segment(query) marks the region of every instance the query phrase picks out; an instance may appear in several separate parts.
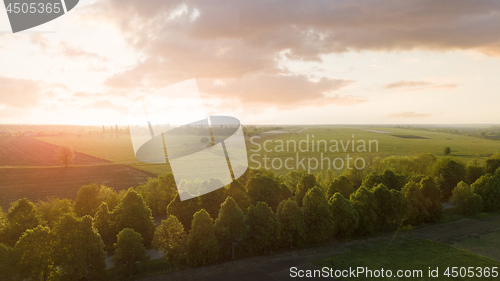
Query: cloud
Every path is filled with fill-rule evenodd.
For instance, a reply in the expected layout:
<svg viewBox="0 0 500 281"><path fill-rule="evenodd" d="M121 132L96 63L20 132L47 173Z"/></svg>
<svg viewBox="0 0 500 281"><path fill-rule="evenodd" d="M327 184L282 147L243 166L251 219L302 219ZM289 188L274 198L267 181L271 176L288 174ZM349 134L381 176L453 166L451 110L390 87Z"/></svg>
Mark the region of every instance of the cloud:
<svg viewBox="0 0 500 281"><path fill-rule="evenodd" d="M35 33L30 35L30 41L33 45L37 45L38 46L43 50L45 50L48 46L50 43L49 41L44 35Z"/></svg>
<svg viewBox="0 0 500 281"><path fill-rule="evenodd" d="M43 96L44 88L44 83L39 81L32 80L26 79L18 79L7 77L0 76L0 104L23 109L32 107L38 104L39 100Z"/></svg>
<svg viewBox="0 0 500 281"><path fill-rule="evenodd" d="M60 42L59 44L60 52L58 52L59 55L63 55L71 59L94 59L102 61L108 60L104 57L96 53L86 51L75 47L66 42Z"/></svg>
<svg viewBox="0 0 500 281"><path fill-rule="evenodd" d="M440 84L424 81L396 81L398 82L393 82L385 85L384 88L387 89L396 90L400 89L407 90L420 90L432 88L435 89L449 89L456 88L458 84L449 83L451 84Z"/></svg>
<svg viewBox="0 0 500 281"><path fill-rule="evenodd" d="M99 100L92 103L82 106L81 109L89 109L108 110L113 110L119 112L123 114L127 112L129 110L128 109L122 106L117 105L113 104L110 100Z"/></svg>
<svg viewBox="0 0 500 281"><path fill-rule="evenodd" d="M421 113L417 113L413 111L409 112L394 113L383 116L383 118L400 119L418 119L430 117L435 116L435 114Z"/></svg>

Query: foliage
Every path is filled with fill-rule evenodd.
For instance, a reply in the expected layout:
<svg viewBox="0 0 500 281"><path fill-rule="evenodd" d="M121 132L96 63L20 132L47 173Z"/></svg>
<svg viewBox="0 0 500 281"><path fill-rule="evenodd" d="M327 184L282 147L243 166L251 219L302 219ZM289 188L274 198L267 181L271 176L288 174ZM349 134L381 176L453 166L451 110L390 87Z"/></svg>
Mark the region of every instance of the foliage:
<svg viewBox="0 0 500 281"><path fill-rule="evenodd" d="M237 180L232 182L227 186L227 190L226 194L234 199L237 204L243 211L247 209L250 205L250 199L246 191L244 186Z"/></svg>
<svg viewBox="0 0 500 281"><path fill-rule="evenodd" d="M298 240L304 236L306 230L305 226L304 215L302 209L298 207L298 205L295 200L290 198L285 200L284 200L279 204L276 216L281 225L281 234L290 244L290 248L293 248L293 242Z"/></svg>
<svg viewBox="0 0 500 281"><path fill-rule="evenodd" d="M478 194L474 194L471 187L466 183L462 181L455 187L452 193L450 200L451 204L455 205L457 207L457 211L462 214L467 215L474 215L481 211L483 202L482 198Z"/></svg>
<svg viewBox="0 0 500 281"><path fill-rule="evenodd" d="M293 193L295 193L297 188L298 183L302 176L306 173L305 171L291 170L286 174L284 178L284 182L292 192Z"/></svg>
<svg viewBox="0 0 500 281"><path fill-rule="evenodd" d="M33 229L28 229L19 240L16 244L14 248L18 255L18 272L24 277L28 277L34 280L47 280L56 270L54 263L54 250L53 245L54 241L54 237L49 228L40 225Z"/></svg>
<svg viewBox="0 0 500 281"><path fill-rule="evenodd" d="M486 173L491 173L491 174L495 173L495 172L500 166L500 159L492 157L485 161L485 167Z"/></svg>
<svg viewBox="0 0 500 281"><path fill-rule="evenodd" d="M203 208L201 210L195 213L193 217L191 229L188 236L187 245L188 264L192 266L197 266L209 264L213 262L217 259L218 247L217 239L215 234L215 230L212 219L208 213Z"/></svg>
<svg viewBox="0 0 500 281"><path fill-rule="evenodd" d="M191 229L191 223L193 216L199 209L199 204L198 197L187 200L181 201L178 193L174 199L167 207L167 214L172 215L178 218L181 223L182 223L185 230L188 231Z"/></svg>
<svg viewBox="0 0 500 281"><path fill-rule="evenodd" d="M40 214L40 218L52 229L55 225L64 214L68 214L73 213L72 203L71 200L66 198L62 199L52 197L48 197L46 201L42 201L40 200L37 204L38 209Z"/></svg>
<svg viewBox="0 0 500 281"><path fill-rule="evenodd" d="M162 221L160 226L156 229L152 245L153 245L154 249L163 252L165 258L169 261L170 265L174 264L179 258L183 253L187 237L181 222L173 215L169 215L167 219Z"/></svg>
<svg viewBox="0 0 500 281"><path fill-rule="evenodd" d="M449 155L451 152L451 148L450 147L446 147L444 150L444 155Z"/></svg>
<svg viewBox="0 0 500 281"><path fill-rule="evenodd" d="M227 188L219 188L223 184L218 180L210 179L210 181L206 181L202 183L202 190L214 190L199 197L200 208L205 209L210 215L214 221L217 217L222 203L226 200L227 196Z"/></svg>
<svg viewBox="0 0 500 281"><path fill-rule="evenodd" d="M376 197L373 192L361 186L355 193L351 194L350 199L359 215L359 222L358 233L361 235L369 235L373 234L377 232L379 228L378 207L378 202Z"/></svg>
<svg viewBox="0 0 500 281"><path fill-rule="evenodd" d="M92 184L86 185L81 187L79 191L77 192L77 196L75 201L74 208L76 214L81 217L87 215L94 216L98 208L102 203L99 196L100 188L99 184Z"/></svg>
<svg viewBox="0 0 500 281"><path fill-rule="evenodd" d="M443 193L443 198L448 199L451 195L452 190L460 181L464 181L466 173L465 170L465 165L460 161L455 161L450 158L446 157L440 159L433 165L432 172L433 176L437 178L437 183L440 187Z"/></svg>
<svg viewBox="0 0 500 281"><path fill-rule="evenodd" d="M423 178L420 182L420 187L422 194L425 198L429 199L431 204L428 209L429 216L426 220L426 222L430 222L434 223L439 221L443 216L443 206L441 202L442 197L442 192L432 178L430 176Z"/></svg>
<svg viewBox="0 0 500 281"><path fill-rule="evenodd" d="M306 234L306 239L310 242L316 243L325 241L329 238L332 231L333 222L328 202L320 187L311 188L304 197L303 202L304 218L308 231Z"/></svg>
<svg viewBox="0 0 500 281"><path fill-rule="evenodd" d="M243 212L236 203L231 197L227 197L227 198L222 204L220 208L218 217L215 221L215 232L217 237L221 244L225 244L229 243L231 246L231 252L233 260L234 258L234 247L239 240L243 239L246 232L245 217Z"/></svg>
<svg viewBox="0 0 500 281"><path fill-rule="evenodd" d="M130 228L139 233L143 237L146 248L150 246L154 236L155 226L151 213L151 209L146 204L143 198L132 189L129 189L120 203L115 209L114 212L117 228L119 230L126 228Z"/></svg>
<svg viewBox="0 0 500 281"><path fill-rule="evenodd" d="M55 251L54 260L62 276L69 280L77 280L82 278L91 279L101 278L105 274L104 270L106 266L105 260L106 256L104 249L104 244L98 232L92 225L92 217L88 216L78 218L70 214L65 214L54 228L55 243L54 247Z"/></svg>
<svg viewBox="0 0 500 281"><path fill-rule="evenodd" d="M358 227L359 221L359 216L351 201L345 198L342 194L337 192L331 197L329 201L330 209L332 214L334 230L333 228L333 236L341 238L350 238Z"/></svg>
<svg viewBox="0 0 500 281"><path fill-rule="evenodd" d="M55 148L56 155L56 159L60 161L65 167L68 167L69 163L70 165L74 159L75 155L72 149L66 146L62 146L56 149Z"/></svg>
<svg viewBox="0 0 500 281"><path fill-rule="evenodd" d="M355 191L352 185L352 184L348 178L344 176L341 176L331 182L327 187L326 196L327 199L329 199L337 192L341 194L346 198L349 198L351 193Z"/></svg>
<svg viewBox="0 0 500 281"><path fill-rule="evenodd" d="M466 169L466 175L465 182L469 184L469 185L473 183L479 178L483 175L487 173L484 167L480 166L477 159L473 159L467 164Z"/></svg>
<svg viewBox="0 0 500 281"><path fill-rule="evenodd" d="M110 251L114 250L114 244L116 241L118 232L119 232L116 224L115 217L114 213L109 211L107 203L102 203L95 215L93 222L93 226L97 229L103 241L106 250Z"/></svg>
<svg viewBox="0 0 500 281"><path fill-rule="evenodd" d="M117 237L117 242L115 245L115 254L113 258L115 263L116 267L124 266L128 268L129 277L132 277L132 271L135 267L137 262L143 262L149 260L150 258L144 245L143 237L137 232L130 228L125 228L120 231Z"/></svg>
<svg viewBox="0 0 500 281"><path fill-rule="evenodd" d="M14 246L23 233L28 229L36 228L41 222L37 210L35 206L32 202L25 198L16 201L12 203L6 216L6 220L5 227L0 233L0 243L3 243L8 246Z"/></svg>
<svg viewBox="0 0 500 281"><path fill-rule="evenodd" d="M271 208L264 202L259 202L255 205L250 207L247 212L246 219L246 223L248 226L248 230L247 241L253 251L258 252L264 250L265 254L268 247L276 243L280 232L280 225L278 220Z"/></svg>
<svg viewBox="0 0 500 281"><path fill-rule="evenodd" d="M279 198L281 191L280 184L276 178L267 174L263 174L259 173L254 175L249 178L245 187L249 196L251 200L251 204L254 205L260 202L264 202L268 204L273 210L277 210L279 203Z"/></svg>
<svg viewBox="0 0 500 281"><path fill-rule="evenodd" d="M500 180L496 177L495 177L490 174L487 174L480 177L476 182L471 185L472 191L480 196L483 200L483 211L491 211L496 210L500 208Z"/></svg>
<svg viewBox="0 0 500 281"><path fill-rule="evenodd" d="M426 198L423 194L419 184L415 182L411 181L403 187L402 192L406 198L410 201L412 207L411 212L407 220L408 223L412 225L418 225L424 222L430 215L428 210L432 203L430 199Z"/></svg>
<svg viewBox="0 0 500 281"><path fill-rule="evenodd" d="M0 244L0 280L15 280L21 278L18 275L19 270L18 269L18 259L16 254L12 248L1 243Z"/></svg>
<svg viewBox="0 0 500 281"><path fill-rule="evenodd" d="M295 192L295 199L299 206L300 207L302 207L302 202L304 197L310 189L311 189L317 186L316 178L311 174L304 173L299 180L296 191Z"/></svg>

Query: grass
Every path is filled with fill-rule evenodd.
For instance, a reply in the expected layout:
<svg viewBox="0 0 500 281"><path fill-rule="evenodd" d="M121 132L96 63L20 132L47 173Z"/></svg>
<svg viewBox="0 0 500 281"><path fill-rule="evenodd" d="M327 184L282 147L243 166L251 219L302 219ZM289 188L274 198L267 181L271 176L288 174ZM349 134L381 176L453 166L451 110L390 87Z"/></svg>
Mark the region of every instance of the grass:
<svg viewBox="0 0 500 281"><path fill-rule="evenodd" d="M374 271L382 269L386 270L391 270L393 274L393 278L371 278L364 275L359 275L358 278L342 278L342 280L423 280L431 279L434 280L494 280L498 278L473 277L475 278L450 277L444 276L445 270L449 267L458 267L458 271L462 267L483 267L495 267L500 268L500 262L459 249L453 247L428 240L413 240L397 245L389 245L381 243L369 246L365 245L361 248L354 249L323 259L315 261L314 264L320 267L328 267L337 270L348 270L352 268L362 267L370 269ZM408 277L395 277L397 270L421 270L422 276L418 278ZM433 270L438 268L439 276L436 278L429 278L429 268Z"/></svg>

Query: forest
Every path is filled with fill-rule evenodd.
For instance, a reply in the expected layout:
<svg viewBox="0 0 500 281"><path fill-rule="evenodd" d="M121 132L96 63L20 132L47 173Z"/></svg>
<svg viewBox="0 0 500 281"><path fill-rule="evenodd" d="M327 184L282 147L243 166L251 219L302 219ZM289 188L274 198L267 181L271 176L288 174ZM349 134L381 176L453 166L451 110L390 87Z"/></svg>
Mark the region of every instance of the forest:
<svg viewBox="0 0 500 281"><path fill-rule="evenodd" d="M268 170L248 170L242 177L225 187L196 198L180 201L173 175L169 173L152 178L136 187L118 193L108 186L94 184L83 186L78 192L75 200L51 197L44 201L32 202L24 198L13 202L8 210L0 211L0 280L116 280L132 277L141 272L141 265L149 263L148 248L163 252L166 266L163 271L177 270L262 255L268 255L284 249L302 248L359 237L365 237L399 230L428 223L436 223L443 219L443 202L449 201L458 213L468 216L500 209L500 155L496 154L482 162L473 159L466 164L448 157L437 157L431 154L421 154L416 156L390 157L374 162L365 170L350 169L337 177L329 170L314 175L301 171L291 171L283 176ZM107 269L105 258L111 255L115 266ZM165 218L155 224L154 218Z"/></svg>

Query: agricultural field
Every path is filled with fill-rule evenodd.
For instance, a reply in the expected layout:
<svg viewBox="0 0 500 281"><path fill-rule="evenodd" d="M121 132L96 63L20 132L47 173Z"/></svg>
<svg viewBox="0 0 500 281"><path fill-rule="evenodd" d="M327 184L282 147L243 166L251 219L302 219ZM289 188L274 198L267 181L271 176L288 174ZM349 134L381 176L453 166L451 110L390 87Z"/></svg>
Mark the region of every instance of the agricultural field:
<svg viewBox="0 0 500 281"><path fill-rule="evenodd" d="M25 197L34 202L45 199L49 196L74 199L78 190L84 185L94 183L106 185L118 191L139 185L150 177L155 177L157 175L122 164L116 164L109 160L103 159L76 151L74 161L70 167L62 167L60 162L56 158L55 150L58 146L28 137L5 137L0 139L0 206L3 210L7 210L11 202Z"/></svg>
<svg viewBox="0 0 500 281"><path fill-rule="evenodd" d="M56 150L58 146L28 137L0 137L0 166L60 166L61 164L56 157ZM87 155L79 152L75 152L75 156L73 162L74 165L89 165L111 163L110 161Z"/></svg>
<svg viewBox="0 0 500 281"><path fill-rule="evenodd" d="M286 174L290 169L285 168L284 161L288 158L292 158L287 164L294 169L301 169L311 167L311 172L315 173L328 169L327 162L321 168L321 156L330 160L331 168L336 174L340 174L347 164L346 157L354 158L363 158L367 166L375 158L385 158L391 156L409 156L428 153L443 157L444 147L451 147L450 157L467 162L475 158L483 160L500 151L500 141L432 131L423 131L389 127L384 128L324 126L288 126L281 130L262 133L256 136L246 138L250 168L267 167L281 174ZM167 164L153 164L137 162L129 136L122 136L118 139L109 137L103 138L96 136L79 137L70 135L63 137L40 137L36 139L60 146L68 146L80 152L117 163L124 164L152 173L159 174L171 171ZM344 165L342 169L334 169L332 162L337 158L343 159ZM314 160L308 165L308 158L315 158L318 162L318 167L314 169ZM341 160L335 162L337 167L341 167ZM336 148L331 146L337 144Z"/></svg>

